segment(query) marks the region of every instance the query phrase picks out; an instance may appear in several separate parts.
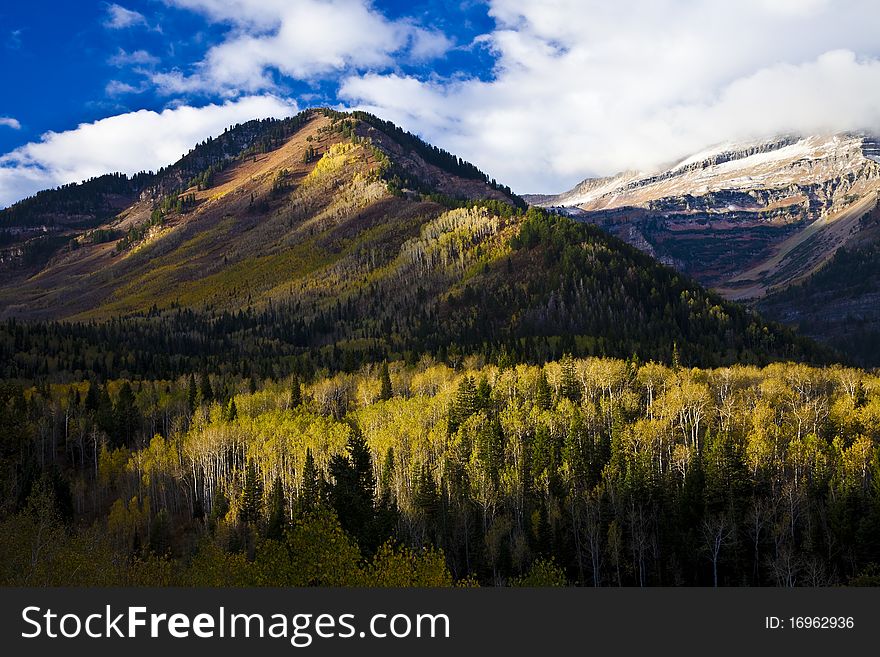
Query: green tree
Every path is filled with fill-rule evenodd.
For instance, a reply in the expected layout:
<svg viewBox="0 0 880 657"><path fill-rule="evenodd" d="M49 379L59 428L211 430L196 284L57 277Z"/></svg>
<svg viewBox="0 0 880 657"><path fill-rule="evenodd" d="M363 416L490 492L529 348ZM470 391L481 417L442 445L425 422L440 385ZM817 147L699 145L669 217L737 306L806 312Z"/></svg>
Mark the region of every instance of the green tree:
<svg viewBox="0 0 880 657"><path fill-rule="evenodd" d="M99 428L109 435L115 434L117 428L116 415L114 411L114 406L106 386L101 386L98 392L98 404L95 416L95 420Z"/></svg>
<svg viewBox="0 0 880 657"><path fill-rule="evenodd" d="M548 380L545 373L542 369L539 375L537 383L535 402L538 408L542 410L549 410L552 405L552 391Z"/></svg>
<svg viewBox="0 0 880 657"><path fill-rule="evenodd" d="M279 540L283 537L284 531L287 525L286 500L284 490L283 483L280 477L276 477L269 495L268 506L268 519L266 531L266 536L272 539Z"/></svg>
<svg viewBox="0 0 880 657"><path fill-rule="evenodd" d="M152 553L157 556L166 556L171 552L172 540L172 532L171 519L166 509L161 509L155 516L150 524L149 533L149 546Z"/></svg>
<svg viewBox="0 0 880 657"><path fill-rule="evenodd" d="M454 433L468 418L479 410L479 405L476 386L472 376L466 376L461 380L459 384L449 412L448 427L450 433Z"/></svg>
<svg viewBox="0 0 880 657"><path fill-rule="evenodd" d="M578 381L575 371L574 360L570 354L566 354L560 362L561 369L560 390L561 396L577 403L581 397L581 387Z"/></svg>
<svg viewBox="0 0 880 657"><path fill-rule="evenodd" d="M214 393L211 385L210 378L206 372L202 372L199 382L199 395L202 403L211 403L214 399Z"/></svg>
<svg viewBox="0 0 880 657"><path fill-rule="evenodd" d="M380 372L380 386L381 384L379 399L385 401L390 400L393 394L392 384L387 363L388 362L383 362Z"/></svg>
<svg viewBox="0 0 880 657"><path fill-rule="evenodd" d="M234 397L229 402L225 409L224 418L227 422L233 422L237 419L238 415L237 408Z"/></svg>
<svg viewBox="0 0 880 657"><path fill-rule="evenodd" d="M313 511L320 505L321 489L319 479L319 475L311 449L307 447L302 473L302 478L298 500L300 508L303 513L309 513Z"/></svg>
<svg viewBox="0 0 880 657"><path fill-rule="evenodd" d="M259 522L262 518L263 500L263 488L261 479L254 463L251 460L246 467L239 514L239 519L246 524L251 524Z"/></svg>
<svg viewBox="0 0 880 657"><path fill-rule="evenodd" d="M291 408L296 408L300 406L302 402L302 396L301 383L298 376L295 372L292 377L291 390Z"/></svg>
<svg viewBox="0 0 880 657"><path fill-rule="evenodd" d="M194 413L197 401L198 391L194 374L190 373L187 392L187 402L190 414Z"/></svg>
<svg viewBox="0 0 880 657"><path fill-rule="evenodd" d="M134 436L139 420L139 416L135 401L135 397L130 384L126 381L120 388L117 401L114 407L115 445L129 445L133 443Z"/></svg>
<svg viewBox="0 0 880 657"><path fill-rule="evenodd" d="M345 455L338 454L333 456L329 464L329 470L332 480L329 491L330 501L344 530L353 535L366 554L372 554L381 542L376 534L375 483L370 452L362 435L357 431L353 431L349 437Z"/></svg>

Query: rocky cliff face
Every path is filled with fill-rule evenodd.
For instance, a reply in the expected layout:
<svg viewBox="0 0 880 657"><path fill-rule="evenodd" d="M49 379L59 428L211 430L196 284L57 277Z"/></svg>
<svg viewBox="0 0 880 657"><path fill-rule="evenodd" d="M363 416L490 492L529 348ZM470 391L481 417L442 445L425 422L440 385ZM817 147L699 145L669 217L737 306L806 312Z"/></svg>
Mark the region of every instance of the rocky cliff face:
<svg viewBox="0 0 880 657"><path fill-rule="evenodd" d="M865 135L837 134L803 137L788 135L749 143L725 144L696 154L661 171L648 174L629 172L610 178L586 180L570 191L556 196L525 197L529 202L561 211L599 225L641 249L677 267L734 299L758 298L804 279L824 264L859 232L859 219L875 207L880 186L880 140Z"/></svg>

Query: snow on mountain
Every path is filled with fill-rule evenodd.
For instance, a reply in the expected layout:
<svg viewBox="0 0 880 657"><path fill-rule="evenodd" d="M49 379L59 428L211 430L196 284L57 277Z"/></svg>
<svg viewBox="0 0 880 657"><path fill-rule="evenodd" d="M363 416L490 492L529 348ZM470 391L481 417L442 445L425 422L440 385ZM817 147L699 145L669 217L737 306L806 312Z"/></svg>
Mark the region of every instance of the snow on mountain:
<svg viewBox="0 0 880 657"><path fill-rule="evenodd" d="M652 173L626 172L610 178L587 179L568 192L553 196L526 198L537 205L575 207L585 210L612 209L626 206L646 207L653 201L667 197L696 196L722 191L753 191L759 189L782 189L793 186L813 185L851 174L859 177L880 178L880 141L861 135L847 134L834 134L802 137L786 136L752 142L721 144L686 158L667 169Z"/></svg>
<svg viewBox="0 0 880 657"><path fill-rule="evenodd" d="M880 139L871 136L850 133L805 136L785 135L756 141L718 144L653 173L626 172L609 178L587 179L569 191L555 196L525 197L531 204L561 208L567 213L596 224L664 262L668 262L734 300L756 298L803 279L823 265L840 248L859 235L863 217L877 207L880 188Z"/></svg>

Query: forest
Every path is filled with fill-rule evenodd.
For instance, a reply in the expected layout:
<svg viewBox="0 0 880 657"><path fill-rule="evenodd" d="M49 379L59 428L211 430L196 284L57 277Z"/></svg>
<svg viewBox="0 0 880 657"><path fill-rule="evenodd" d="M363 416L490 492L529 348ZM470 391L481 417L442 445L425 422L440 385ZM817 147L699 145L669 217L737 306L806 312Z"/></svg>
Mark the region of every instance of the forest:
<svg viewBox="0 0 880 657"><path fill-rule="evenodd" d="M669 365L626 359L565 356L542 365L493 363L476 352L451 363L424 354L417 362L381 362L351 371L276 378L209 373L167 379L3 385L0 400L1 464L0 581L8 585L72 585L76 584L474 586L543 585L623 586L694 585L802 586L880 584L880 376L859 369L785 363L703 369L683 366L675 353Z"/></svg>

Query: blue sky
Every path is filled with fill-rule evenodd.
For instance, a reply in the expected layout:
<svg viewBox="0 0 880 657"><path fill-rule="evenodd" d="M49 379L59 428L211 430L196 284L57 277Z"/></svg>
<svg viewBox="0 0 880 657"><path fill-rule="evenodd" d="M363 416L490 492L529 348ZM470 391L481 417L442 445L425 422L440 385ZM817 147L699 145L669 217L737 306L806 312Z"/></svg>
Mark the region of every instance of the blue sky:
<svg viewBox="0 0 880 657"><path fill-rule="evenodd" d="M0 102L0 116L16 117L22 127L16 130L0 130L0 152L6 152L35 139L48 130L60 131L104 117L140 109L160 110L182 99L199 104L219 98L210 91L168 95L146 82L142 70L185 70L202 60L209 48L222 41L230 26L211 22L197 12L152 0L133 0L121 3L98 2L71 2L58 0L40 3L4 3L0 9L3 45L0 83L7 91ZM383 12L390 20L410 18L441 31L460 43L469 44L474 37L492 30L486 3L463 3L456 14L449 13L442 2L408 2L397 0L381 4ZM493 59L486 49L453 49L445 56L429 62L394 62L393 69L409 74L485 76L490 73ZM337 104L332 74L305 80L277 77L287 96L309 98L303 105ZM139 60L131 53L145 53Z"/></svg>
<svg viewBox="0 0 880 657"><path fill-rule="evenodd" d="M266 115L282 116L314 105L365 107L468 159L519 192L562 191L585 177L634 168L648 170L714 143L786 132L880 129L880 6L873 0L741 0L735 4L705 0L466 0L456 3L421 0L119 0L115 2L6 2L0 10L0 207L38 190L117 169L128 173L169 164L196 142L232 123Z"/></svg>

